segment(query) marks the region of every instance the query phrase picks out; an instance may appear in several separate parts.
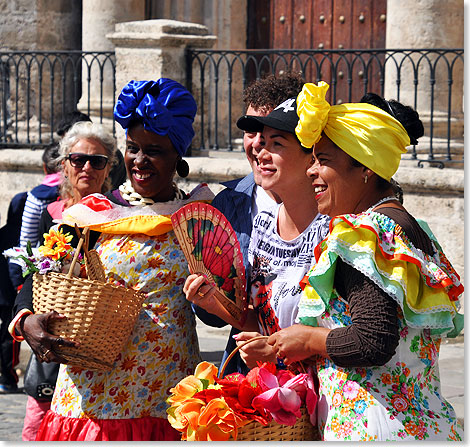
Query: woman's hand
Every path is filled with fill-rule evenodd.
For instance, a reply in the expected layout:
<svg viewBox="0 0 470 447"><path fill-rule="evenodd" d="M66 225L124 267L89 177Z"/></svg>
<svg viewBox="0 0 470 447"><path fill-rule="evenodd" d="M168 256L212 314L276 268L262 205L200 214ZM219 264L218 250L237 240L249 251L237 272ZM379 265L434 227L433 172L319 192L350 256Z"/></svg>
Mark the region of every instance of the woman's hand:
<svg viewBox="0 0 470 447"><path fill-rule="evenodd" d="M282 359L287 366L297 361L301 361L316 354L322 355L324 357L328 357L326 350L326 339L330 329L319 327L315 327L299 324L295 324L273 334L267 339L267 343L270 345L278 357Z"/></svg>
<svg viewBox="0 0 470 447"><path fill-rule="evenodd" d="M240 355L242 359L246 364L249 369L251 369L257 366L257 362L269 362L276 363L276 356L271 346L267 344L267 339L261 339L247 344L239 350ZM236 341L238 347L239 346L248 340L261 335L259 332L242 332L233 336Z"/></svg>
<svg viewBox="0 0 470 447"><path fill-rule="evenodd" d="M182 290L186 294L186 299L192 303L211 313L215 314L214 310L218 308L220 304L214 295L216 290L215 286L208 284L207 279L204 275L198 274L192 274L187 278Z"/></svg>
<svg viewBox="0 0 470 447"><path fill-rule="evenodd" d="M54 311L43 314L35 314L29 315L22 319L19 326L20 332L40 362L47 362L66 363L66 360L57 351L62 347L78 347L80 343L64 339L50 333L48 328L51 321L60 320L67 317Z"/></svg>

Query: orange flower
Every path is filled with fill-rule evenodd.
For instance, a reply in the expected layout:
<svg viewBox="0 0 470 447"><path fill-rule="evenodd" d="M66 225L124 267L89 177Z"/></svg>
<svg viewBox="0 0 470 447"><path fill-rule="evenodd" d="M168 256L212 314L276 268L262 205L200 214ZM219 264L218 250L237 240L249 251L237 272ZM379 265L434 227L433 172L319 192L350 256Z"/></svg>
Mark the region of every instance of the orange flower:
<svg viewBox="0 0 470 447"><path fill-rule="evenodd" d="M69 243L72 239L72 237L69 233L65 234L62 231L62 227L57 231L52 229L47 233L43 233L44 239L44 245L39 247L39 251L43 256L48 257L52 259L57 260L66 255L72 248Z"/></svg>
<svg viewBox="0 0 470 447"><path fill-rule="evenodd" d="M205 379L209 381L209 385L214 383L216 378L217 378L218 370L216 366L211 363L207 362L202 362L197 365L197 366L195 370L194 376L199 379Z"/></svg>
<svg viewBox="0 0 470 447"><path fill-rule="evenodd" d="M196 431L194 440L199 441L209 440L220 441L228 441L233 431L235 440L237 433L237 418L226 402L223 398L216 398L211 400L199 415L198 422L202 429Z"/></svg>
<svg viewBox="0 0 470 447"><path fill-rule="evenodd" d="M166 400L170 405L176 403L180 403L190 398L199 391L203 391L203 383L199 379L192 375L190 375L181 380L175 387L170 389L171 396Z"/></svg>
<svg viewBox="0 0 470 447"><path fill-rule="evenodd" d="M149 268L157 269L161 267L164 263L164 261L158 258L151 258L147 260Z"/></svg>
<svg viewBox="0 0 470 447"><path fill-rule="evenodd" d="M129 397L130 395L128 391L122 390L123 391L119 391L115 397L113 398L113 402L118 405L122 405L126 403L129 399Z"/></svg>
<svg viewBox="0 0 470 447"><path fill-rule="evenodd" d="M392 405L398 412L402 412L406 410L408 407L408 403L404 396L398 394L398 395L393 396L392 401Z"/></svg>
<svg viewBox="0 0 470 447"><path fill-rule="evenodd" d="M410 421L405 424L405 429L410 435L415 436L417 435L419 431L419 427L412 421Z"/></svg>
<svg viewBox="0 0 470 447"><path fill-rule="evenodd" d="M381 379L384 384L391 384L391 375L388 373L384 373L381 375Z"/></svg>
<svg viewBox="0 0 470 447"><path fill-rule="evenodd" d="M104 383L102 382L96 384L91 387L91 393L94 395L102 394L104 391Z"/></svg>
<svg viewBox="0 0 470 447"><path fill-rule="evenodd" d="M198 426L198 418L201 410L205 405L203 400L192 398L187 398L184 403L173 406L167 409L169 423L177 430L182 432L182 440L187 440L188 434L190 438Z"/></svg>

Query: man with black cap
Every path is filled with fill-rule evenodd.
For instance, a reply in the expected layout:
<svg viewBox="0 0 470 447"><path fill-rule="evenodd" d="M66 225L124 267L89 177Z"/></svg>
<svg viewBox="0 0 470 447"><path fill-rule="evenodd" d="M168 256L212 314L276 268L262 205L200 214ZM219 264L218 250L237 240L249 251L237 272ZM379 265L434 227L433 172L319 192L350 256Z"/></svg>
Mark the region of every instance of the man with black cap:
<svg viewBox="0 0 470 447"><path fill-rule="evenodd" d="M296 108L296 96L283 102L266 116L255 116L245 115L238 120L237 126L246 132L260 133L253 145L253 153L256 159L256 168L260 175L260 186L278 196L282 202L259 212L254 219L248 253L250 280L250 302L254 308L257 324L253 314L248 316L246 325L242 326L228 317L222 308L212 306L210 311L244 332L234 337L237 342L244 341L262 333L268 335L295 323L301 291L299 284L314 261L314 248L328 233L329 217L318 214L313 185L305 173L312 161L312 148L303 148L295 134L298 118ZM191 275L185 286L187 299L203 308L213 293L213 287L207 284L202 276ZM259 340L244 347L241 356L249 369L253 368L260 361L276 361L274 353L264 340ZM198 289L204 297L197 294Z"/></svg>

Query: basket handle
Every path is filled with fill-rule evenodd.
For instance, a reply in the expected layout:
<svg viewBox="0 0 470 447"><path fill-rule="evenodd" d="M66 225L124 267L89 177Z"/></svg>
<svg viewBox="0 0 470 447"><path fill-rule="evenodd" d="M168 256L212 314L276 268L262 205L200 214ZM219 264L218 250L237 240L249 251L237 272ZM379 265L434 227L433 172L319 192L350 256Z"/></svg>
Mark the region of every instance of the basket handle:
<svg viewBox="0 0 470 447"><path fill-rule="evenodd" d="M252 338L249 340L247 340L235 348L226 359L224 363L221 367L219 372L218 377L219 378L223 377L223 374L229 362L238 351L247 344L253 342L251 341L270 338L267 336L260 335ZM300 361L299 361L294 363L290 366L294 366L303 373L307 373L304 364Z"/></svg>
<svg viewBox="0 0 470 447"><path fill-rule="evenodd" d="M85 241L89 228L90 227L85 227L83 231L80 236L76 250L70 266L69 271L67 274L67 278L71 278L73 273L74 268L78 259L79 254L82 247ZM76 228L77 234L81 233L80 232L76 226Z"/></svg>
<svg viewBox="0 0 470 447"><path fill-rule="evenodd" d="M224 363L220 369L218 377L220 378L223 377L223 374L229 362L238 351L247 344L257 340L270 338L267 336L260 335L252 338L249 340L247 340L235 348L226 359Z"/></svg>

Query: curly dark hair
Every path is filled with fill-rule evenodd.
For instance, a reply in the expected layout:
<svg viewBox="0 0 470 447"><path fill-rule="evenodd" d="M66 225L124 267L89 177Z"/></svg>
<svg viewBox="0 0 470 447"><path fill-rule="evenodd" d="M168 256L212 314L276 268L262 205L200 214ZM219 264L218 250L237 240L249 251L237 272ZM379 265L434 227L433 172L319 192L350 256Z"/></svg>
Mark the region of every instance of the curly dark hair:
<svg viewBox="0 0 470 447"><path fill-rule="evenodd" d="M287 71L277 76L273 75L258 79L252 83L244 90L243 99L246 107L251 106L256 110L269 111L273 109L284 101L292 97L296 97L300 92L305 82L300 72Z"/></svg>

